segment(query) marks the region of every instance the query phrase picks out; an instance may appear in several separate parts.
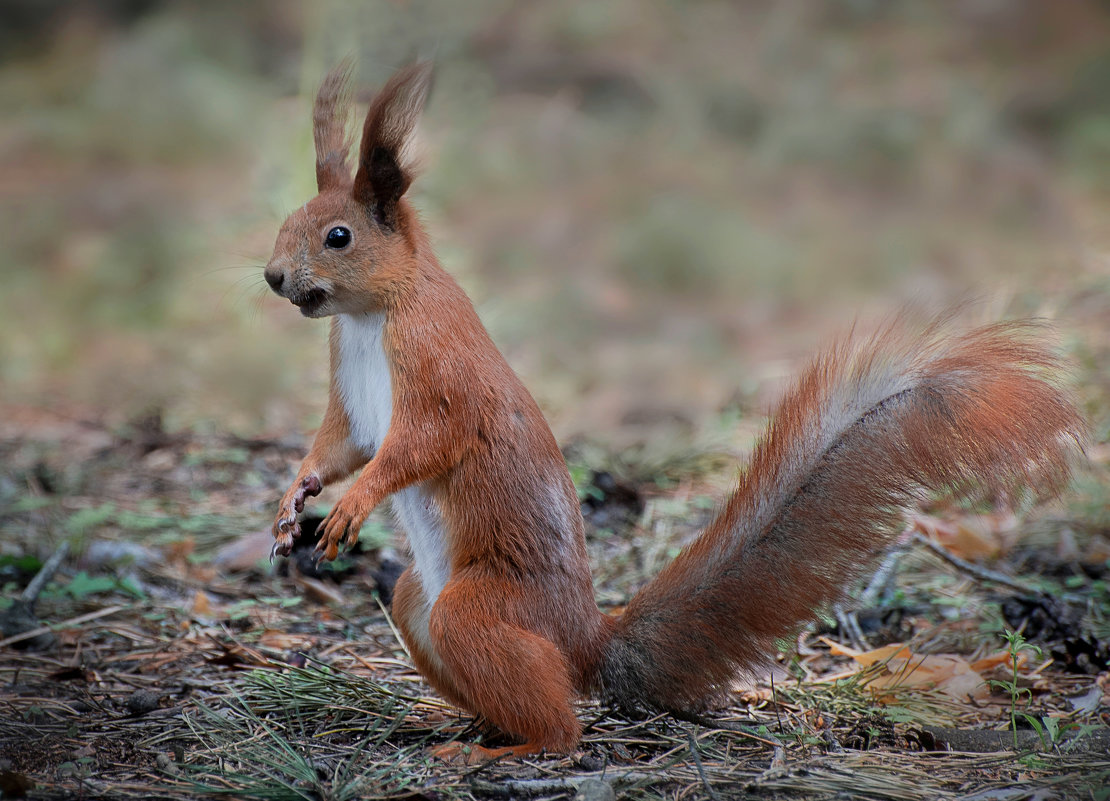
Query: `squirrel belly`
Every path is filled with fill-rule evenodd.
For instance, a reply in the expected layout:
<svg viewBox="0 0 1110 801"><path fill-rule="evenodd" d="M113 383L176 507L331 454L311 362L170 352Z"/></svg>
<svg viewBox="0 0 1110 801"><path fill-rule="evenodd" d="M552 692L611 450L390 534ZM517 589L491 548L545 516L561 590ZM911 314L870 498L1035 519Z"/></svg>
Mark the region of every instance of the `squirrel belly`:
<svg viewBox="0 0 1110 801"><path fill-rule="evenodd" d="M343 314L335 318L333 335L337 341L338 358L333 370L337 389L349 422L349 435L352 445L371 458L386 438L392 417L392 382L390 366L382 342L387 315L379 312L360 315ZM391 497L393 511L407 537L424 597L429 608L435 602L446 583L449 571L448 539L438 504L427 484L419 483L401 489Z"/></svg>
<svg viewBox="0 0 1110 801"><path fill-rule="evenodd" d="M576 695L597 692L624 706L677 711L696 709L721 692L736 674L765 665L777 639L791 634L840 593L901 529L904 513L925 493L1014 499L1025 489L1046 498L1064 487L1085 427L1062 382L1067 371L1043 323L1002 323L953 334L942 320L917 333L893 325L868 338L845 339L824 351L784 395L732 493L707 529L635 596L621 616L603 616L595 603L579 502L562 454L537 404L494 345L462 289L441 267L405 194L415 175L410 142L430 84L430 64L416 64L395 74L373 100L366 117L352 177L346 135L347 67L328 75L315 102L314 123L319 194L286 219L264 274L269 285L310 317L332 316L330 394L323 422L274 522L275 553L289 554L306 497L359 470L358 478L320 525L319 552L334 559L342 542L353 543L369 513L389 496L415 558L396 586L393 613L418 670L448 699L525 742L510 752L574 749L582 733L572 705Z"/></svg>

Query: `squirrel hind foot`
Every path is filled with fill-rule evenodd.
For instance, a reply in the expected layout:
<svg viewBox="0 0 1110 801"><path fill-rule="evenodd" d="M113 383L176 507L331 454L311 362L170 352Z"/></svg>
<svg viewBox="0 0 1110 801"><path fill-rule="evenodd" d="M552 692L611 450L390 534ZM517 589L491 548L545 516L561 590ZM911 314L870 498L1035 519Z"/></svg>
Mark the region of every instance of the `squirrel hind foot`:
<svg viewBox="0 0 1110 801"><path fill-rule="evenodd" d="M497 760L509 758L513 759L539 753L544 750L543 746L535 742L530 742L518 745L494 748L488 748L480 745L457 742L453 742L431 748L428 753L433 757L455 765L470 766L482 765Z"/></svg>

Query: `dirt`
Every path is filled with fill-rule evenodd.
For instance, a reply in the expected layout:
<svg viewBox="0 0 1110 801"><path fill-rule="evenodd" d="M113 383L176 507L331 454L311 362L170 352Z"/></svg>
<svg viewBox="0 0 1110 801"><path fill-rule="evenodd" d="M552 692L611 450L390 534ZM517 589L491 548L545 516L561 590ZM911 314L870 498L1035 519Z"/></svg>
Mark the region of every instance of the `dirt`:
<svg viewBox="0 0 1110 801"><path fill-rule="evenodd" d="M0 649L0 769L6 797L18 797L28 781L30 797L205 797L224 782L242 797L280 797L299 781L319 797L347 792L334 769L357 763L363 776L411 771L436 797L475 796L527 793L539 785L535 765L577 787L575 776L621 775L617 785L632 794L744 786L752 797L799 797L837 787L844 760L877 759L853 770L912 771L928 750L984 751L993 760L1013 750L1006 692L998 690L974 701L943 701L925 686L884 696L837 682L854 668L817 636L843 637L837 628L814 629L795 658L785 651L774 684L745 685L699 726L668 719L628 720L592 703L581 709L588 735L579 754L491 766L477 777L409 756L446 737L480 738L483 730L438 701L412 671L382 609L405 558L387 516L377 516L374 536L331 566L319 567L309 558L317 512L309 509L303 540L291 559L267 563L269 515L296 466L302 444L182 431L168 433L154 414L120 430L39 414L33 426L9 424L0 443L0 484L12 510L3 521L6 593L23 588L57 543L67 540L74 548L33 608L34 621L54 623L54 645L36 651L25 639ZM992 587L911 552L893 594L858 616L871 645L895 641L972 658L1003 644L975 630L995 621L1022 629L1045 658L1022 658L1016 687L1018 708L1038 720L1057 715L1062 739L1048 744L1023 723L1014 760L1035 758L1034 778L1087 792L1083 777L1106 775L1101 746L1110 718L1105 634L1096 607L1105 600L1099 582L1070 582L1066 593L998 596ZM679 544L693 535L709 504L687 487L666 489L603 469L583 467L583 504L602 603L613 609ZM355 704L355 728L396 720L379 751L366 752L326 710L310 712L309 690L289 690L302 701L270 708L267 679L328 684L323 665L370 683ZM268 762L251 763L262 720L304 753L333 766L317 776L254 787L227 766L266 779ZM923 798L953 782L965 787L996 787L958 759L933 772L937 782L919 787ZM946 620L948 606L936 605L938 591L948 596L955 587L980 619ZM1038 563L1035 537L1011 557L1027 568ZM414 692L411 710L399 715L388 698ZM376 786L392 797L413 791L383 779ZM1062 656L1083 647L1083 669ZM774 741L782 744L785 768L777 769ZM872 798L901 798L875 785Z"/></svg>

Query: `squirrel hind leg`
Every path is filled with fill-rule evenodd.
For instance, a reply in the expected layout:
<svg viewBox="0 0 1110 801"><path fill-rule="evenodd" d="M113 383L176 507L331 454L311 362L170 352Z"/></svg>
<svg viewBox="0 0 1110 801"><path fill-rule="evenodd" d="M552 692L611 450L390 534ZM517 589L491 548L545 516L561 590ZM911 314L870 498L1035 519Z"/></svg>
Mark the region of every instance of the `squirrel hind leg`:
<svg viewBox="0 0 1110 801"><path fill-rule="evenodd" d="M544 750L566 754L576 747L582 732L572 704L574 692L566 659L551 640L500 619L493 610L511 609L512 593L498 593L488 580L480 582L456 578L448 583L434 605L429 620L430 640L460 696L460 705L501 729L524 740L524 744L504 749L482 749L490 759L508 755L519 756Z"/></svg>
<svg viewBox="0 0 1110 801"><path fill-rule="evenodd" d="M431 686L448 701L459 706L466 706L465 698L456 685L432 643L429 634L429 605L419 578L412 566L408 566L395 583L392 610L394 620L400 630L410 657L418 671Z"/></svg>

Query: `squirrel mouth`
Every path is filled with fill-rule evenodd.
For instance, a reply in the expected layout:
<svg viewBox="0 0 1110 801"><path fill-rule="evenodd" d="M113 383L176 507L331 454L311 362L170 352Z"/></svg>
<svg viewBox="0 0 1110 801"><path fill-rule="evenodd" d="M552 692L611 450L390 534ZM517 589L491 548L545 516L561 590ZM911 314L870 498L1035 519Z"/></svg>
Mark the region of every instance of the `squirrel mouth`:
<svg viewBox="0 0 1110 801"><path fill-rule="evenodd" d="M305 292L297 298L290 298L290 301L300 309L302 315L306 317L312 317L328 299L328 294L325 290L318 288L314 288Z"/></svg>

